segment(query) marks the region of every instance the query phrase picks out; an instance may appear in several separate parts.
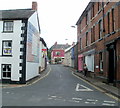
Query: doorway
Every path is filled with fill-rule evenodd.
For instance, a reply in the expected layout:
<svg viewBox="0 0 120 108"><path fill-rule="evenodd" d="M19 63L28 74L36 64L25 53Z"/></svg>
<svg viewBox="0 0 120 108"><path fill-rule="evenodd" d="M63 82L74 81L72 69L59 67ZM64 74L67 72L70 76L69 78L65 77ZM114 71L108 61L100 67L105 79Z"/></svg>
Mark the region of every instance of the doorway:
<svg viewBox="0 0 120 108"><path fill-rule="evenodd" d="M108 62L109 60L108 65L109 63L108 68L108 83L114 83L115 79L116 72L115 65L116 60L115 57L115 46L114 45L110 45L108 49L109 56L108 59L109 59Z"/></svg>

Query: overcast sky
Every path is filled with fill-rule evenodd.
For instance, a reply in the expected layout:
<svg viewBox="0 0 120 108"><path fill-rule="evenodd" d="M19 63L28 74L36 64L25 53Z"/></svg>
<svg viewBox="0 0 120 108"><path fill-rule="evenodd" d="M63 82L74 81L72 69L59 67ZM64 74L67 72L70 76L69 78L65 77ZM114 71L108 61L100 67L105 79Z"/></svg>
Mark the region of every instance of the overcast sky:
<svg viewBox="0 0 120 108"><path fill-rule="evenodd" d="M72 42L77 40L77 32L76 28L72 28L71 26L75 26L75 25L81 14L82 13L89 2L91 0L0 0L0 10L13 9L20 9L31 8L32 4L32 1L37 1L38 5L38 11L40 22L41 32L41 36L46 42L49 49L57 40L58 44L63 44L67 43L72 44Z"/></svg>

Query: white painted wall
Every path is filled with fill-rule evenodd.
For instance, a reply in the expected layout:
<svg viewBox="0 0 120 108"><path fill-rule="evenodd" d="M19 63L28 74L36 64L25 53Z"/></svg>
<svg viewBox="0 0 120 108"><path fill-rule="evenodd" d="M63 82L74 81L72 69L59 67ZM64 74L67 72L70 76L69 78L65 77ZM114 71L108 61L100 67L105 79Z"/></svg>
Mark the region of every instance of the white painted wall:
<svg viewBox="0 0 120 108"><path fill-rule="evenodd" d="M35 61L31 62L32 61L28 62L30 61L26 61L26 81L30 79L39 75L39 62L33 62ZM39 50L36 49L36 47L39 47L40 34L38 37L38 34L34 34L32 35L34 40L33 42L32 40L32 47L31 51L32 49L32 53L34 56L38 56L38 60L39 59L39 55L36 54L39 53ZM37 17L37 12L36 12L28 19L28 23L30 23L34 26L38 33L39 33L39 29ZM33 53L33 50L36 51L38 51ZM36 36L35 38L33 37ZM28 45L27 48L28 49ZM27 51L28 54L28 50Z"/></svg>
<svg viewBox="0 0 120 108"><path fill-rule="evenodd" d="M11 76L11 80L14 81L19 81L20 76L19 71L20 69L21 71L21 67L19 66L20 65L18 64L22 62L19 57L20 57L20 48L24 46L20 45L20 41L22 41L21 34L22 33L21 29L22 25L22 21L21 20L17 20L15 21L14 22L14 26L13 33L3 33L3 21L0 21L0 38L1 36L0 43L0 62L1 60L0 65L0 72L1 70L1 64L10 64L12 65ZM2 56L2 40L12 40L12 57L6 57ZM1 78L1 71L0 73L0 80Z"/></svg>
<svg viewBox="0 0 120 108"><path fill-rule="evenodd" d="M46 56L43 57L44 53L42 50L43 49L48 49L43 45L45 44L42 44L41 40L40 42L40 54L39 58L40 62L39 60L39 65L41 68L41 70L44 70L45 68L45 58L47 55L47 54L46 52Z"/></svg>

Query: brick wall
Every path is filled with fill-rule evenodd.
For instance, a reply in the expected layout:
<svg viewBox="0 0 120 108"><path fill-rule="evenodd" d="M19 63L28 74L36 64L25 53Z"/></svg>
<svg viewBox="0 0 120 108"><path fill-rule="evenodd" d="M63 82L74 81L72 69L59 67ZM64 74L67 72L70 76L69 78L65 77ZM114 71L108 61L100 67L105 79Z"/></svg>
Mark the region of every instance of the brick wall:
<svg viewBox="0 0 120 108"><path fill-rule="evenodd" d="M95 68L95 72L96 76L101 76L106 79L108 78L108 72L109 68L108 64L109 64L108 58L109 54L108 53L106 44L108 44L114 41L119 42L117 43L116 44L116 52L117 50L116 56L119 58L118 56L120 55L120 42L116 41L119 36L120 38L120 32L118 32L118 31L120 27L120 20L119 22L120 16L120 3L118 2L108 2L110 3L105 2L103 5L97 2L93 3L87 5L89 5L84 12L80 18L77 23L77 27L78 51L78 55L81 54L86 53L84 52L88 51L92 49L95 49L95 62L94 66ZM102 52L103 52L103 73L100 73L100 69L98 68L95 67L98 66L99 66L99 56L100 58L99 53ZM120 67L119 69L120 63L120 59L118 59L117 64L117 72L116 70L117 76L117 80L120 80ZM99 21L102 20L102 24L103 28L102 36L103 37L99 38ZM89 14L89 17L92 17L87 19L89 19L89 22L86 26L86 15ZM86 47L86 34L88 31L88 38L87 36L88 41L88 45ZM105 7L103 8L101 7L98 11L98 6L100 5ZM93 27L95 28L95 32L91 31L93 28ZM94 42L91 42L93 37L95 38ZM80 49L80 45L82 45L82 49ZM93 5L94 6L94 13L93 11ZM115 23L113 23L113 17L114 19L114 21ZM113 24L114 24L114 31L113 28ZM81 44L80 41L80 37L81 39ZM93 15L92 15L93 13L95 14ZM112 12L114 13L113 15ZM108 18L109 15L109 20ZM114 15L114 17L112 16ZM91 12L91 15L90 14Z"/></svg>

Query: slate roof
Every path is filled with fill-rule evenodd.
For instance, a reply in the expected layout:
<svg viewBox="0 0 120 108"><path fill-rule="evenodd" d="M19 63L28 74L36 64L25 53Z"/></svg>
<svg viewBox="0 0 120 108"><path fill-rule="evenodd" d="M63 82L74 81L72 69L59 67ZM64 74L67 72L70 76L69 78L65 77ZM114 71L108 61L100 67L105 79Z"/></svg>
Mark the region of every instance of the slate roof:
<svg viewBox="0 0 120 108"><path fill-rule="evenodd" d="M57 49L63 49L64 50L70 47L72 45L62 44L56 44L58 45L53 45L50 49L50 50Z"/></svg>
<svg viewBox="0 0 120 108"><path fill-rule="evenodd" d="M35 11L36 10L28 9L15 9L13 10L0 10L0 19L4 20L15 19L28 19Z"/></svg>

